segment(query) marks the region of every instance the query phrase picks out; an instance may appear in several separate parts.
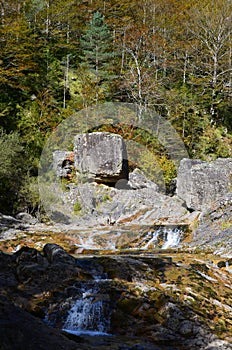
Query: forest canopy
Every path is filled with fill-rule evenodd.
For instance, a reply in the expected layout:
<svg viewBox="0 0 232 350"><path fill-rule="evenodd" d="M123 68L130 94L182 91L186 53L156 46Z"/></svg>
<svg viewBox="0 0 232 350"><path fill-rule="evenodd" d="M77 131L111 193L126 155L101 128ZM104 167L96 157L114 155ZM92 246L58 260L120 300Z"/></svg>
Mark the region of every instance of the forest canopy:
<svg viewBox="0 0 232 350"><path fill-rule="evenodd" d="M231 156L232 136L232 40L231 32L232 14L232 0L214 0L96 0L85 1L73 0L1 0L0 22L0 108L1 182L0 211L8 213L23 210L35 212L39 207L35 183L39 159L45 141L60 122L74 113L89 106L106 102L132 102L138 106L138 118L148 107L169 120L182 138L191 157L207 160ZM163 162L163 155L159 155Z"/></svg>

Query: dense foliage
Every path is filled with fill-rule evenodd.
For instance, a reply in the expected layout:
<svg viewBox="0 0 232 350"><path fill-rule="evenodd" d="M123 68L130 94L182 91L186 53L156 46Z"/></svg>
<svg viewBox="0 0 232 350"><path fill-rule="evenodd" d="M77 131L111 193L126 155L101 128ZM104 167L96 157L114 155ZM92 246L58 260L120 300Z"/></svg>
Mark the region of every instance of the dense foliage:
<svg viewBox="0 0 232 350"><path fill-rule="evenodd" d="M195 1L191 0L134 0L130 1L126 0L2 0L0 16L0 107L1 147L1 184L0 211L10 212L19 206L11 204L20 202L20 209L28 209L31 198L37 197L29 191L37 170L38 162L44 142L54 128L64 119L81 109L90 105L107 101L134 102L138 107L138 118L147 107L153 109L169 119L184 141L190 156L205 159L231 156L232 132L232 51L231 41L232 1L216 0ZM19 159L18 154L22 157L21 169L18 165Z"/></svg>

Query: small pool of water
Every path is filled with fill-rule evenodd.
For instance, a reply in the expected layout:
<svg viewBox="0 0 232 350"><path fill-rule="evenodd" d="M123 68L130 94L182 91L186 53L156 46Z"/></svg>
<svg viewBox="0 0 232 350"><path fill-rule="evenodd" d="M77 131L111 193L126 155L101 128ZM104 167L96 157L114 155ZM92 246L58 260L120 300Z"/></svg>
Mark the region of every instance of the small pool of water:
<svg viewBox="0 0 232 350"><path fill-rule="evenodd" d="M112 334L107 333L98 331L84 330L72 330L64 328L61 330L64 331L64 332L78 336L84 335L96 337L97 336L112 336Z"/></svg>

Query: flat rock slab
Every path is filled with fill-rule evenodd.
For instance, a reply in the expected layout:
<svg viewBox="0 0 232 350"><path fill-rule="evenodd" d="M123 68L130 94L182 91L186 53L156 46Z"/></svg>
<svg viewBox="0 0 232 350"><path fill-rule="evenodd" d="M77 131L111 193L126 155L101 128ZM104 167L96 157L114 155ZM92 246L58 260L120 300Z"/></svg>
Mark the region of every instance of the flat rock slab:
<svg viewBox="0 0 232 350"><path fill-rule="evenodd" d="M128 179L128 165L126 147L122 137L119 135L106 132L96 132L88 134L80 134L76 135L74 143L74 163L76 170L80 173L89 174L95 181L105 183L115 183L121 179Z"/></svg>

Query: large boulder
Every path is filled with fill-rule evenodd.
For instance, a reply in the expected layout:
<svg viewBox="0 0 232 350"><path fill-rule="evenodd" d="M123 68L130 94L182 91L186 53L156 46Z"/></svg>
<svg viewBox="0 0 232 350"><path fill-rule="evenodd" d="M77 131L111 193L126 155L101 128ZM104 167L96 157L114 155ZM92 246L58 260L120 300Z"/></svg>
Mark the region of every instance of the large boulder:
<svg viewBox="0 0 232 350"><path fill-rule="evenodd" d="M232 158L220 158L209 163L204 161L199 160L183 159L180 164L177 179L177 194L186 204L189 209L203 211L207 209L212 203L220 198L227 193L231 191L232 177Z"/></svg>
<svg viewBox="0 0 232 350"><path fill-rule="evenodd" d="M3 229L5 229L7 227L13 227L18 224L20 224L20 220L17 219L11 216L2 214L1 212L0 215L0 230Z"/></svg>
<svg viewBox="0 0 232 350"><path fill-rule="evenodd" d="M44 247L43 250L44 254L50 264L51 263L61 262L64 264L75 264L75 258L70 255L60 246L56 244L47 243Z"/></svg>
<svg viewBox="0 0 232 350"><path fill-rule="evenodd" d="M97 182L106 183L115 183L121 179L128 179L128 164L126 147L122 137L119 135L106 132L96 132L88 134L80 134L76 135L74 143L74 157L76 170L81 173L87 174Z"/></svg>

